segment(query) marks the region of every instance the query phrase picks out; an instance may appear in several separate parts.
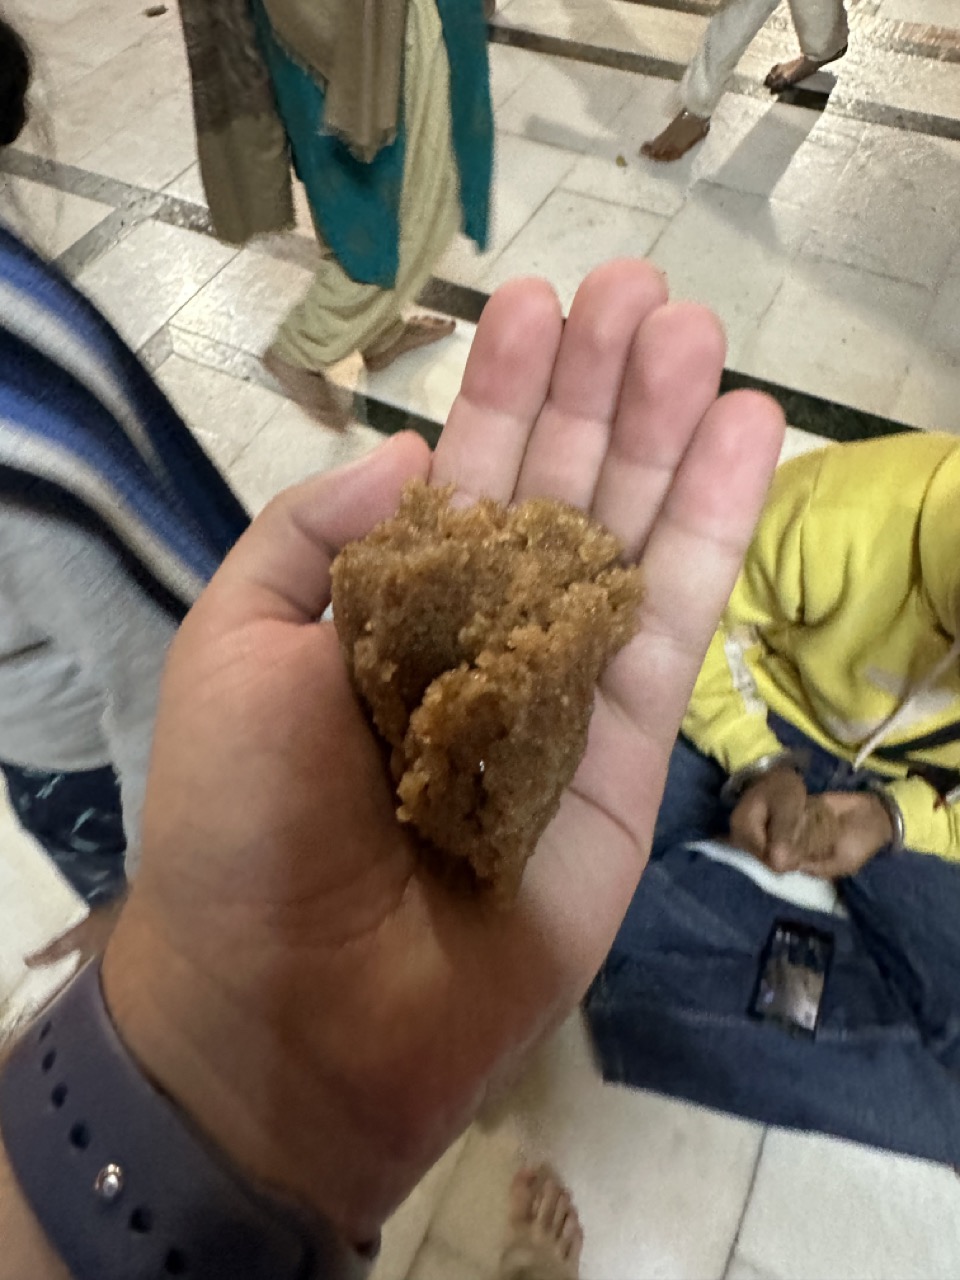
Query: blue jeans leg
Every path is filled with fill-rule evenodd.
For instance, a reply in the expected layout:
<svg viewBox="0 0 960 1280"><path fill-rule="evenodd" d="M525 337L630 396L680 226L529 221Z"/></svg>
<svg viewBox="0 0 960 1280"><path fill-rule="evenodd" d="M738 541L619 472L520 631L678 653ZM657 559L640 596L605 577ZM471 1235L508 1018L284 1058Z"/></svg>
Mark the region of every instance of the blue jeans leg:
<svg viewBox="0 0 960 1280"><path fill-rule="evenodd" d="M126 848L119 783L112 767L76 772L48 772L0 762L0 769L6 781L10 803L22 827L34 838L74 890L92 907L110 901L123 891L126 883L124 869Z"/></svg>
<svg viewBox="0 0 960 1280"><path fill-rule="evenodd" d="M708 839L727 834L727 812L720 800L720 793L727 776L719 764L701 752L684 737L679 736L672 751L664 793L655 826L651 855L654 860L676 845L702 839Z"/></svg>

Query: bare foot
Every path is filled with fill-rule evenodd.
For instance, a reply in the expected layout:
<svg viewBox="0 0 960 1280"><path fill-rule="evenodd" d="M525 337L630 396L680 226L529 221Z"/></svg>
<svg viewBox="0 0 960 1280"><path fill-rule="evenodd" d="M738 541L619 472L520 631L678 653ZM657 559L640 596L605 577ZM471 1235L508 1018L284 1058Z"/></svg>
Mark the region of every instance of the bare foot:
<svg viewBox="0 0 960 1280"><path fill-rule="evenodd" d="M439 341L451 335L456 327L454 320L428 315L419 315L406 322L398 336L383 349L372 352L363 353L364 362L369 372L377 372L386 368L402 355Z"/></svg>
<svg viewBox="0 0 960 1280"><path fill-rule="evenodd" d="M640 155L662 162L676 161L707 136L710 129L710 118L699 117L683 110L674 119L656 138L642 145Z"/></svg>
<svg viewBox="0 0 960 1280"><path fill-rule="evenodd" d="M800 83L817 72L822 67L843 57L847 51L847 45L830 58L819 61L803 55L795 59L775 65L764 80L764 85L774 93L780 93Z"/></svg>
<svg viewBox="0 0 960 1280"><path fill-rule="evenodd" d="M510 1235L501 1261L500 1280L510 1280L530 1273L559 1280L578 1280L583 1241L582 1229L569 1192L547 1164L538 1168L521 1170L513 1180L510 1197Z"/></svg>
<svg viewBox="0 0 960 1280"><path fill-rule="evenodd" d="M344 431L352 419L352 396L348 391L335 387L324 374L294 365L283 359L271 346L262 358L263 366L279 385L284 395L303 409L320 424L337 431Z"/></svg>

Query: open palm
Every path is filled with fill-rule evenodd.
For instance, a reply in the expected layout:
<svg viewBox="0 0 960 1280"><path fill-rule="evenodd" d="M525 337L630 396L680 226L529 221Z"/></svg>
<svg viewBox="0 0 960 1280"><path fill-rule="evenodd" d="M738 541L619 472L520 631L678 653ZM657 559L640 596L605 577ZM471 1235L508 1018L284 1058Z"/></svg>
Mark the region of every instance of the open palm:
<svg viewBox="0 0 960 1280"><path fill-rule="evenodd" d="M129 1041L149 1052L158 1074L245 1166L308 1196L355 1236L370 1231L474 1113L487 1085L578 1000L609 947L645 863L670 751L699 665L738 571L779 450L783 421L775 404L747 392L716 399L725 345L717 322L701 308L667 304L661 275L641 262L617 262L597 270L582 285L564 326L556 297L543 282L519 281L496 293L481 319L461 392L433 457L417 437L401 435L355 467L311 481L272 503L235 550L180 631L165 681L146 811L143 870L107 957L107 984ZM339 548L394 512L402 485L414 475L507 502L541 494L574 502L612 530L643 565L646 591L638 634L607 669L598 692L587 753L509 911L452 895L422 872L411 833L397 823L384 756L352 692L332 625L317 621L329 601L329 564ZM347 1143L358 1158L352 1178L331 1181L316 1159L318 1143ZM170 1048L143 1040L156 1035L138 1022L132 990L169 1014ZM184 1077L174 1047L186 1024L194 1070ZM242 1052L229 1030L245 1027Z"/></svg>

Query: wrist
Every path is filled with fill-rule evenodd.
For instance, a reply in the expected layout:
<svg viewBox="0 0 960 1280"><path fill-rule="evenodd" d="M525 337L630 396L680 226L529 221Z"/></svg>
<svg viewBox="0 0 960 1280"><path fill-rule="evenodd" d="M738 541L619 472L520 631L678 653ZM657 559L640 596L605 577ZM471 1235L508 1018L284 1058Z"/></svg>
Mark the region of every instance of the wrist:
<svg viewBox="0 0 960 1280"><path fill-rule="evenodd" d="M783 771L801 774L801 763L797 754L789 750L770 753L731 774L727 779L721 791L721 800L729 806L733 807L749 787L776 772Z"/></svg>
<svg viewBox="0 0 960 1280"><path fill-rule="evenodd" d="M905 826L902 812L895 798L882 782L872 780L868 783L867 791L875 803L882 809L889 828L889 837L881 847L889 847L891 852L897 852L905 848Z"/></svg>
<svg viewBox="0 0 960 1280"><path fill-rule="evenodd" d="M335 1063L327 1074L314 1060L306 1061L270 1020L233 1001L222 988L166 946L133 901L132 917L121 921L102 962L104 997L119 1035L143 1072L244 1175L296 1200L325 1219L348 1243L360 1248L375 1240L385 1219L414 1182L402 1149L388 1154L359 1116Z"/></svg>

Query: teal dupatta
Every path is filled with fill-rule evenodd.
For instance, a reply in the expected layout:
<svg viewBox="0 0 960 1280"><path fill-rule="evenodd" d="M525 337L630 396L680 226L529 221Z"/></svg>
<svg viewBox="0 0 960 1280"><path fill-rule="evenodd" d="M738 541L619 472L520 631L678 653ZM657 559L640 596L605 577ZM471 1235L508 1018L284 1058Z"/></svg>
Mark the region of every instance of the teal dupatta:
<svg viewBox="0 0 960 1280"><path fill-rule="evenodd" d="M304 186L319 233L347 274L355 281L392 289L398 272L400 207L406 147L402 102L397 138L368 164L357 159L340 139L324 132L324 88L277 41L261 0L251 0L255 22L298 176ZM452 144L459 171L463 231L483 250L488 242L490 197L493 168L493 116L490 95L486 26L481 0L436 0L450 68L450 101Z"/></svg>

